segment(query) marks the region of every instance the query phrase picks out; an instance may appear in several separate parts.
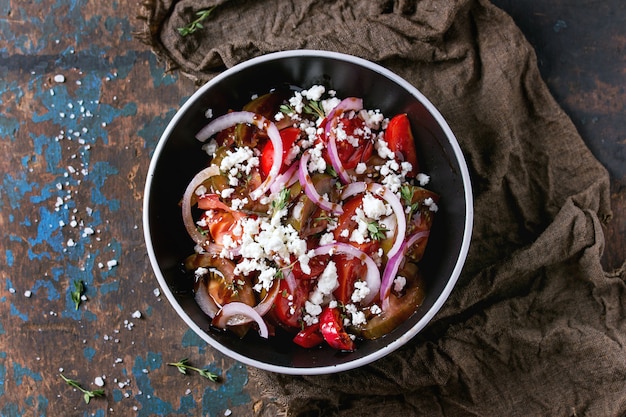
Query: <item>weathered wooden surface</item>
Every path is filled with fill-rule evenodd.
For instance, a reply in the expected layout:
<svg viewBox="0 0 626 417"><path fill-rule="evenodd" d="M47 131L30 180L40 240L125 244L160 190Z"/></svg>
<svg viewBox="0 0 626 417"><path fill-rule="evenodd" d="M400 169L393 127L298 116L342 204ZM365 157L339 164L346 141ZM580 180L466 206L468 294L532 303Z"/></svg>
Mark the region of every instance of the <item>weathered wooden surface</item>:
<svg viewBox="0 0 626 417"><path fill-rule="evenodd" d="M258 388L250 381L246 367L217 353L186 328L160 294L145 252L141 223L141 202L148 161L160 134L178 107L196 88L191 81L166 73L150 52L132 36L137 5L132 2L95 3L84 0L24 2L0 1L0 144L2 175L0 182L0 222L3 232L0 245L0 416L211 415L254 415L260 408ZM509 11L538 51L540 68L555 96L575 122L587 144L611 174L614 218L607 231L606 269L620 266L626 252L626 145L625 90L626 9L622 0L591 1L496 0L496 4ZM183 375L166 363L187 357L198 367L206 367L222 375L220 383L212 383L195 374ZM104 396L85 404L80 393L62 382L60 372L93 390L97 376L105 376ZM86 297L77 310L70 296L75 280L85 283Z"/></svg>
<svg viewBox="0 0 626 417"><path fill-rule="evenodd" d="M614 216L606 231L606 247L603 261L606 271L620 267L626 257L626 2L617 0L598 1L582 0L493 0L495 4L509 13L537 52L539 68L554 96L577 127L583 139L596 157L608 170L611 177L611 202Z"/></svg>

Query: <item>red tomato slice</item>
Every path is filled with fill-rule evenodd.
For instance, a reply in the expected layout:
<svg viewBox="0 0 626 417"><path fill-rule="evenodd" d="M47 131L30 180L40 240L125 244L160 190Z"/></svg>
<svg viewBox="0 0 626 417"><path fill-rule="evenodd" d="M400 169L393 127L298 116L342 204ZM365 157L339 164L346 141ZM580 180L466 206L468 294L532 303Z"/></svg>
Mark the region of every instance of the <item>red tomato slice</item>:
<svg viewBox="0 0 626 417"><path fill-rule="evenodd" d="M319 323L312 325L305 328L296 334L297 335L293 338L293 342L302 347L307 348L311 348L317 346L322 343L324 339L320 331Z"/></svg>
<svg viewBox="0 0 626 417"><path fill-rule="evenodd" d="M209 232L215 243L219 244L223 244L224 235L229 235L233 241L239 239L233 235L233 231L236 225L237 221L244 217L243 213L232 209L222 202L217 194L206 194L198 198L198 207L203 210L207 210L202 214L201 218L206 224L203 228Z"/></svg>
<svg viewBox="0 0 626 417"><path fill-rule="evenodd" d="M325 307L319 317L320 329L322 335L325 341L333 348L343 351L355 351L355 345L353 341L345 330L341 318L339 310L336 308Z"/></svg>
<svg viewBox="0 0 626 417"><path fill-rule="evenodd" d="M385 140L388 144L389 149L395 153L399 153L403 156L404 160L412 164L412 169L407 175L411 177L415 177L419 171L416 148L413 135L411 129L410 122L406 113L394 116L390 121L385 132Z"/></svg>
<svg viewBox="0 0 626 417"><path fill-rule="evenodd" d="M283 145L283 154L282 158L283 164L280 169L280 173L283 173L288 167L284 164L290 149L298 138L301 132L299 128L295 127L290 127L281 130L280 133ZM274 149L272 143L268 139L262 150L260 164L261 170L265 177L269 174L273 163Z"/></svg>
<svg viewBox="0 0 626 417"><path fill-rule="evenodd" d="M272 317L284 328L292 331L301 328L301 323L302 311L311 289L311 280L302 279L296 280L297 284L296 288L292 293L285 279L280 281L280 292L276 298L272 311Z"/></svg>
<svg viewBox="0 0 626 417"><path fill-rule="evenodd" d="M345 169L353 169L361 162L367 161L373 153L373 143L366 137L364 120L359 117L347 118L349 117L340 117L338 123L342 130L349 136L356 138L359 145L355 147L349 140L336 140L337 151L342 164ZM326 155L327 162L330 162L328 156Z"/></svg>
<svg viewBox="0 0 626 417"><path fill-rule="evenodd" d="M341 255L336 255L334 258L337 268L338 280L339 285L333 294L337 301L345 305L351 303L351 297L354 290L354 284L360 277L364 277L366 273L366 267L357 259L343 254Z"/></svg>
<svg viewBox="0 0 626 417"><path fill-rule="evenodd" d="M364 252L369 255L371 255L378 251L380 245L379 241L372 239L360 244L350 240L350 235L357 227L357 223L353 218L355 215L357 209L362 205L363 195L356 195L346 200L343 204L343 212L339 217L337 222L338 226L333 232L336 241L349 244ZM347 236L344 235L346 234L345 230L347 230Z"/></svg>

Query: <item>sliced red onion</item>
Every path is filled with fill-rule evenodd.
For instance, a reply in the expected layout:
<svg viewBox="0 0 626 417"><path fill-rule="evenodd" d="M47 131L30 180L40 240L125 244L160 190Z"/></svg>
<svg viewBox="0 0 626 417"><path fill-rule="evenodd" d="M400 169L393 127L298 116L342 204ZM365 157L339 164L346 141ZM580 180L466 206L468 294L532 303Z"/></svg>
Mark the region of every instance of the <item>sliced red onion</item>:
<svg viewBox="0 0 626 417"><path fill-rule="evenodd" d="M342 193L341 198L343 200L353 195L367 191L369 191L373 194L381 197L390 205L396 217L397 228L393 245L387 254L388 258L393 257L399 250L405 238L406 228L406 219L403 206L399 198L392 192L381 184L375 183L356 182L348 185Z"/></svg>
<svg viewBox="0 0 626 417"><path fill-rule="evenodd" d="M277 176L276 180L271 184L270 189L270 193L274 194L278 193L284 188L290 187L294 182L298 180L298 174L297 172L299 167L299 163L293 163L285 172Z"/></svg>
<svg viewBox="0 0 626 417"><path fill-rule="evenodd" d="M400 250L392 257L388 261L385 267L380 288L380 298L382 301L382 310L386 311L389 306L389 295L398 271L404 257L408 249L419 240L429 236L429 231L420 231L410 236L406 241L402 243Z"/></svg>
<svg viewBox="0 0 626 417"><path fill-rule="evenodd" d="M256 322L259 328L259 333L261 337L268 338L269 332L267 325L259 313L252 307L242 302L232 301L223 306L215 316L212 323L215 326L224 329L228 326L234 326L252 322Z"/></svg>
<svg viewBox="0 0 626 417"><path fill-rule="evenodd" d="M367 271L365 278L367 285L370 290L369 294L360 302L364 305L371 303L375 299L379 292L381 284L380 270L372 258L362 251L347 243L333 243L331 244L323 245L313 250L315 256L321 255L341 253L352 256L366 265Z"/></svg>
<svg viewBox="0 0 626 417"><path fill-rule="evenodd" d="M243 111L231 112L214 119L197 133L196 137L199 141L203 142L218 132L236 125L244 123L253 125L266 132L273 146L274 153L272 166L265 180L254 190L250 194L251 200L256 200L262 196L267 191L278 175L282 164L283 147L281 138L278 130L275 124L270 120L256 113Z"/></svg>
<svg viewBox="0 0 626 417"><path fill-rule="evenodd" d="M299 180L304 189L307 196L317 205L324 210L337 214L344 213L341 205L329 201L321 197L315 188L308 171L309 152L304 152L300 159L299 166Z"/></svg>
<svg viewBox="0 0 626 417"><path fill-rule="evenodd" d="M338 124L339 117L346 111L360 111L363 107L363 101L361 98L349 97L340 102L329 114L327 117L327 122L325 126L325 135L327 139L327 148L329 158L334 169L337 173L342 183L347 184L351 181L349 175L345 169L339 157L336 142L335 130Z"/></svg>
<svg viewBox="0 0 626 417"><path fill-rule="evenodd" d="M280 282L277 280L275 280L271 288L267 293L263 300L256 305L254 309L260 316L264 316L267 314L274 304L274 302L280 291Z"/></svg>
<svg viewBox="0 0 626 417"><path fill-rule="evenodd" d="M285 279L290 290L292 294L295 292L297 285L294 274L292 273L290 268L287 268L284 273L283 275L283 279Z"/></svg>
<svg viewBox="0 0 626 417"><path fill-rule="evenodd" d="M196 189L205 181L212 176L219 174L219 170L215 165L211 165L195 175L188 185L183 196L181 207L182 209L182 215L185 228L192 239L201 246L207 246L209 242L207 240L198 230L192 216L192 203Z"/></svg>
<svg viewBox="0 0 626 417"><path fill-rule="evenodd" d="M200 278L197 283L198 287L195 292L194 297L196 302L203 312L211 318L214 318L220 308L211 296L209 295L207 286L204 278Z"/></svg>

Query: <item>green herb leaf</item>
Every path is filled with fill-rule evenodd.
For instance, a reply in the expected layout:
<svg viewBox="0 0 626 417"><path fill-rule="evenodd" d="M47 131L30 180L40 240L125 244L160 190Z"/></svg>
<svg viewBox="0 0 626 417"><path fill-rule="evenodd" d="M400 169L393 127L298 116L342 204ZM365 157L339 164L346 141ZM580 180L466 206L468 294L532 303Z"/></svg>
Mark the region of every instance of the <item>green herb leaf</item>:
<svg viewBox="0 0 626 417"><path fill-rule="evenodd" d="M285 208L291 196L291 192L289 188L285 188L280 191L280 192L277 198L273 201L272 201L271 205L274 211L275 212L279 211Z"/></svg>
<svg viewBox="0 0 626 417"><path fill-rule="evenodd" d="M202 369L189 365L189 362L187 358L184 358L177 362L168 363L168 365L176 367L181 374L187 374L188 370L197 372L200 375L216 383L219 379L219 376L216 374L211 372L207 369Z"/></svg>
<svg viewBox="0 0 626 417"><path fill-rule="evenodd" d="M82 280L75 280L73 283L74 288L70 294L71 298L75 305L75 309L78 310L81 302L81 298L85 290L84 284L83 284Z"/></svg>
<svg viewBox="0 0 626 417"><path fill-rule="evenodd" d="M408 185L403 185L400 189L401 198L402 198L407 206L410 206L412 203L414 191L412 187Z"/></svg>
<svg viewBox="0 0 626 417"><path fill-rule="evenodd" d="M60 374L61 378L69 385L77 389L83 393L83 398L85 403L89 404L91 398L99 397L104 395L104 390L100 389L92 390L88 390L82 387L80 383L75 380L66 377L62 374Z"/></svg>
<svg viewBox="0 0 626 417"><path fill-rule="evenodd" d="M372 239L377 240L382 240L386 238L386 234L385 233L387 230L385 226L375 221L371 221L373 222L368 223L367 229Z"/></svg>
<svg viewBox="0 0 626 417"><path fill-rule="evenodd" d="M304 106L303 111L308 114L322 118L324 118L325 114L320 102L311 100Z"/></svg>
<svg viewBox="0 0 626 417"><path fill-rule="evenodd" d="M295 109L289 105L283 104L284 105L280 105L279 110L280 112L285 114L286 115L295 114Z"/></svg>
<svg viewBox="0 0 626 417"><path fill-rule="evenodd" d="M181 36L186 36L195 32L198 30L203 28L201 22L208 18L211 13L215 8L216 6L210 8L198 11L196 14L197 18L185 26L177 28L178 31Z"/></svg>

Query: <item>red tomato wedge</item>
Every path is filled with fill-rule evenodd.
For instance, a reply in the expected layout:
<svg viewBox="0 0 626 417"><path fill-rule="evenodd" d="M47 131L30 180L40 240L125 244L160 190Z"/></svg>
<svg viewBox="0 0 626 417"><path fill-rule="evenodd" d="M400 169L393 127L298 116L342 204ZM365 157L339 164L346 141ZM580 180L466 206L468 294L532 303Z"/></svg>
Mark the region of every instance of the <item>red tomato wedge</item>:
<svg viewBox="0 0 626 417"><path fill-rule="evenodd" d="M338 281L339 285L333 294L337 301L345 305L351 303L351 298L354 291L354 284L360 277L364 277L366 274L366 266L362 264L360 260L346 255L337 255L334 257L337 267Z"/></svg>
<svg viewBox="0 0 626 417"><path fill-rule="evenodd" d="M351 137L358 142L358 146L354 146L354 144L347 140L342 140L336 139L337 152L342 164L345 169L354 169L358 163L366 161L369 159L373 152L374 147L372 141L366 137L365 130L365 121L359 117L340 117L338 125L347 137Z"/></svg>
<svg viewBox="0 0 626 417"><path fill-rule="evenodd" d="M280 282L280 291L275 301L273 309L271 311L272 316L281 327L292 331L297 328L301 327L302 310L311 290L311 280L302 279L296 280L297 284L295 289L292 293L286 280L282 279Z"/></svg>
<svg viewBox="0 0 626 417"><path fill-rule="evenodd" d="M291 148L300 135L301 131L298 127L290 127L281 130L280 134L283 144L283 157L282 155L283 164L279 172L282 173L288 168L285 164L288 155ZM266 177L269 173L273 163L274 155L274 148L270 140L268 140L262 150L260 162L260 167L263 174Z"/></svg>
<svg viewBox="0 0 626 417"><path fill-rule="evenodd" d="M341 318L340 311L336 308L332 308L327 306L323 310L319 317L320 329L322 336L329 346L342 351L355 351L355 345L353 341L345 330Z"/></svg>
<svg viewBox="0 0 626 417"><path fill-rule="evenodd" d="M232 241L238 239L233 232L238 220L246 216L242 213L232 209L222 202L217 194L206 194L198 198L198 209L206 210L201 217L205 225L203 229L208 230L214 241L219 244L223 244L224 236L229 235Z"/></svg>
<svg viewBox="0 0 626 417"><path fill-rule="evenodd" d="M390 120L385 133L385 140L388 144L389 149L395 153L400 153L405 161L410 162L412 166L412 170L406 175L410 177L415 177L419 171L416 148L409 120L407 114L403 113L395 116Z"/></svg>
<svg viewBox="0 0 626 417"><path fill-rule="evenodd" d="M307 348L311 348L320 345L324 340L324 339L320 331L319 323L306 327L296 334L293 339L293 342L302 347Z"/></svg>

